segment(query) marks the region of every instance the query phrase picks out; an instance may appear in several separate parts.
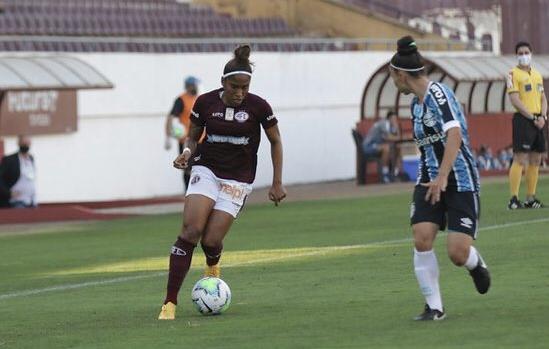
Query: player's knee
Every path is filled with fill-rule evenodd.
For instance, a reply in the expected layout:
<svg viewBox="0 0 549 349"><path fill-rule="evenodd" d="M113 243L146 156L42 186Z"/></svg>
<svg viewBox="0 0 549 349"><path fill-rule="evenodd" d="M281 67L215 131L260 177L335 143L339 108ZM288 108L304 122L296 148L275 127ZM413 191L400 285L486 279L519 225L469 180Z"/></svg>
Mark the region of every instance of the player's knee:
<svg viewBox="0 0 549 349"><path fill-rule="evenodd" d="M202 246L208 246L206 247L216 248L222 246L222 240L214 236L203 236L200 242Z"/></svg>
<svg viewBox="0 0 549 349"><path fill-rule="evenodd" d="M184 224L182 233L180 235L181 238L188 241L197 244L200 239L202 235L203 229L200 228L195 225L191 224Z"/></svg>
<svg viewBox="0 0 549 349"><path fill-rule="evenodd" d="M433 242L430 238L418 236L417 235L414 239L414 241L415 249L420 252L423 252L432 250L433 246Z"/></svg>
<svg viewBox="0 0 549 349"><path fill-rule="evenodd" d="M461 246L454 246L448 248L448 255L453 264L457 266L463 266L466 262L468 257L469 251L469 249Z"/></svg>

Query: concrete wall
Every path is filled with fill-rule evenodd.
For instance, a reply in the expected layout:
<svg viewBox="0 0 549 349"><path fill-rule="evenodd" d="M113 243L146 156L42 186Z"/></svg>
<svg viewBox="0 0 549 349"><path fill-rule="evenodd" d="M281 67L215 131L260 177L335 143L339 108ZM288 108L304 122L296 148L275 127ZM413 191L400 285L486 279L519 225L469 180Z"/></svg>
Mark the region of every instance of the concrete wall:
<svg viewBox="0 0 549 349"><path fill-rule="evenodd" d="M180 172L172 168L171 164L176 155L175 148L168 152L163 149L164 138L163 123L175 97L180 93L183 78L190 73L202 79L201 91L205 92L220 86L220 77L223 66L232 56L228 53L218 54L83 54L75 55L94 66L115 84L114 90L78 91L79 131L73 134L35 137L31 152L35 154L38 170L38 197L41 202L59 202L90 201L145 198L177 194L182 191ZM251 59L257 64L250 91L265 97L271 104L279 119L284 147L284 178L285 184L353 178L355 171L355 149L350 131L359 118L359 107L362 91L370 75L392 55L388 52L342 52L336 53L253 53ZM264 136L260 151L256 186L270 185L272 171L268 142ZM5 150L8 154L16 150L15 138L5 138Z"/></svg>

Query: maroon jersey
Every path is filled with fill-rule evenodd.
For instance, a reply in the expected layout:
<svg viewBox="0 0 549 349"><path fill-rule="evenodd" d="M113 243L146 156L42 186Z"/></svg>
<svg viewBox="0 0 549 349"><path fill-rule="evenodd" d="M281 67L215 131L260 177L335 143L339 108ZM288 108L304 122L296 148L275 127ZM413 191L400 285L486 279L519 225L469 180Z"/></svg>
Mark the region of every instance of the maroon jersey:
<svg viewBox="0 0 549 349"><path fill-rule="evenodd" d="M256 95L248 93L240 106L236 107L226 106L221 99L222 89L217 89L199 96L193 107L191 120L194 124L206 127L206 138L198 146L191 158L191 165L201 165L207 167L219 178L235 180L241 182L252 183L255 178L257 163L257 153L261 136L260 124L265 130L277 124L277 120L274 116L271 108L267 101Z"/></svg>

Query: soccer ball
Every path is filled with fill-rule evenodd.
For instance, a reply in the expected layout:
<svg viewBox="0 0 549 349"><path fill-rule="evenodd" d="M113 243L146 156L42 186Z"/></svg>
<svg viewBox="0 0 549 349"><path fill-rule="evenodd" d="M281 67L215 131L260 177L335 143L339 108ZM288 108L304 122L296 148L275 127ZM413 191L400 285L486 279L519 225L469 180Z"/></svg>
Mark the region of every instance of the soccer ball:
<svg viewBox="0 0 549 349"><path fill-rule="evenodd" d="M193 287L191 295L192 301L198 311L204 315L215 315L220 314L228 309L231 301L231 292L229 286L221 279L214 277L206 277L199 280Z"/></svg>
<svg viewBox="0 0 549 349"><path fill-rule="evenodd" d="M179 119L173 117L172 122L172 131L171 136L174 138L179 140L186 136L187 132L185 125L182 124Z"/></svg>

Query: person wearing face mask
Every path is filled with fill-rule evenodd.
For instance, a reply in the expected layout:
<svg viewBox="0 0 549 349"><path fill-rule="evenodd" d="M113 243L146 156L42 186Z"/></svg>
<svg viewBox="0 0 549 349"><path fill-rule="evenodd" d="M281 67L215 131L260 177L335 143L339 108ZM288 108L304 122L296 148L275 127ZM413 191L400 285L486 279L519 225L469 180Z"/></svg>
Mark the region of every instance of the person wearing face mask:
<svg viewBox="0 0 549 349"><path fill-rule="evenodd" d="M547 120L547 100L544 92L543 79L540 73L531 66L532 54L531 44L525 42L518 42L515 48L518 65L511 70L507 78L507 93L516 112L513 116L513 162L509 172L510 193L511 197L508 204L508 209L531 208L541 208L545 206L536 197L536 191L539 169L543 153L547 151L544 128ZM526 199L523 203L518 198L523 168L525 173L527 188Z"/></svg>
<svg viewBox="0 0 549 349"><path fill-rule="evenodd" d="M184 81L184 86L185 92L176 98L171 110L166 119L165 126L166 141L165 142L165 150L171 150L171 138L175 138L178 140L179 148L179 154L181 154L183 150L183 146L188 135L188 130L190 129L191 123L190 119L191 111L198 96L198 88L199 80L192 76L188 76ZM185 191L188 186L190 178L190 168L182 172L185 186Z"/></svg>
<svg viewBox="0 0 549 349"><path fill-rule="evenodd" d="M19 208L32 207L36 206L35 183L35 169L34 158L29 152L31 144L30 137L21 134L18 138L19 151L17 153L3 157L0 163L0 208Z"/></svg>

